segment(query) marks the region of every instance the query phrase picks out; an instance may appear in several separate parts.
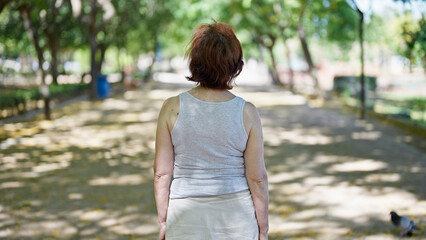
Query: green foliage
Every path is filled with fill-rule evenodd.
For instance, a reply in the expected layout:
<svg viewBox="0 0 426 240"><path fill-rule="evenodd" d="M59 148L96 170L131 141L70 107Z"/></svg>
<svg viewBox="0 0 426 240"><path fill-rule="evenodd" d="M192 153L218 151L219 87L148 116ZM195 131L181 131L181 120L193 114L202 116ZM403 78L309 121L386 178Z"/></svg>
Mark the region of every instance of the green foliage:
<svg viewBox="0 0 426 240"><path fill-rule="evenodd" d="M402 40L400 45L396 46L399 53L409 59L411 65L422 65L426 70L426 20L423 18L421 18L416 22L410 12L406 12L399 18L398 29L398 34L400 34Z"/></svg>
<svg viewBox="0 0 426 240"><path fill-rule="evenodd" d="M30 101L40 100L41 96L39 88L33 88L31 89L21 89L5 93L0 95L0 109L12 108L16 108L21 104L25 106ZM68 85L50 85L49 87L51 98L54 98L68 93L82 90L87 89L88 85L86 84L72 84Z"/></svg>
<svg viewBox="0 0 426 240"><path fill-rule="evenodd" d="M50 85L49 88L51 97L54 98L63 94L66 93L77 91L80 91L88 88L88 84L84 84L80 83L82 84L73 84L55 85Z"/></svg>
<svg viewBox="0 0 426 240"><path fill-rule="evenodd" d="M203 23L211 23L213 19L230 23L235 29L244 49L245 57L260 57L259 44L268 47L278 45L289 39L297 38L297 28L304 1L300 0L219 0L215 1L205 0L142 0L138 1L118 0L110 0L115 12L109 19L105 19L106 12L102 5L101 1L97 1L94 10L91 6L92 0L81 0L82 10L80 16L73 15L71 0L63 0L58 8L53 6L60 1L46 0L19 0L10 2L0 14L0 54L4 57L16 58L20 55L35 55L35 51L25 31L18 9L22 4L30 6L30 16L35 29L40 38L39 43L43 50L43 56L48 60L52 59L49 49L49 35L59 39L59 48L60 64L72 57L74 52L90 50L89 41L90 13L95 13L96 17L94 24L97 30L95 38L98 45L126 55L135 60L139 54L156 53L156 49L161 48L163 55L168 58L178 55L183 55L195 27ZM357 37L358 15L345 0L310 0L306 6L306 11L302 20L309 41L318 42L328 49L335 49L336 44L340 49L335 53L330 53L330 58L344 59ZM411 59L412 63L426 62L425 57L425 19L420 19L416 24L412 18L402 17L397 25L401 30L398 38L388 32L394 31L395 26L385 17L372 14L365 26L365 42L386 45ZM83 65L91 65L87 60ZM85 57L90 58L89 52Z"/></svg>
<svg viewBox="0 0 426 240"><path fill-rule="evenodd" d="M0 109L3 109L17 107L21 104L24 104L32 100L36 100L40 99L40 93L38 89L29 89L27 90L16 90L16 91L5 94L0 95Z"/></svg>
<svg viewBox="0 0 426 240"><path fill-rule="evenodd" d="M20 18L19 12L10 5L5 7L0 15L0 54L5 57L15 58L19 56L20 53L32 54L34 53L31 47L31 44L25 31L24 27Z"/></svg>
<svg viewBox="0 0 426 240"><path fill-rule="evenodd" d="M336 76L333 81L334 91L339 94L354 96L357 96L359 93L361 88L360 77L358 76ZM365 78L366 89L369 91L375 91L377 87L376 78L377 77L367 76Z"/></svg>
<svg viewBox="0 0 426 240"><path fill-rule="evenodd" d="M356 31L358 24L358 16L356 12L344 1L337 1L331 3L327 16L327 24L326 28L327 34L327 39L345 44L346 43L350 43L354 42L357 38L357 31Z"/></svg>
<svg viewBox="0 0 426 240"><path fill-rule="evenodd" d="M426 99L424 98L413 98L408 101L408 106L409 104L410 108L417 110L426 111Z"/></svg>
<svg viewBox="0 0 426 240"><path fill-rule="evenodd" d="M386 30L390 27L388 21L386 20L386 16L381 16L376 14L372 14L370 17L370 21L369 22L365 24L365 28L364 37L365 41L371 43L378 43L383 44L387 42L385 41L390 41L392 40Z"/></svg>
<svg viewBox="0 0 426 240"><path fill-rule="evenodd" d="M357 33L359 19L358 15L345 0L329 0L327 1L313 1L312 5L309 6L308 18L304 19L304 23L308 32L317 38L324 40L330 43L338 45L345 55L351 48L352 43L358 38L358 31Z"/></svg>

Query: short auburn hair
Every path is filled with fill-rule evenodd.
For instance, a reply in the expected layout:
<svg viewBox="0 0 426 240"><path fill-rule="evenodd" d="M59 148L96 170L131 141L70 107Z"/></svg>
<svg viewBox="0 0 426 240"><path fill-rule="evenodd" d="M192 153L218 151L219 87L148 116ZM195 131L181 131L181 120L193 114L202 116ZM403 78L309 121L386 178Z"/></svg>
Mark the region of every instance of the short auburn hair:
<svg viewBox="0 0 426 240"><path fill-rule="evenodd" d="M235 35L233 28L229 24L215 22L211 24L204 24L197 27L190 43L191 44L186 54L189 60L189 67L191 74L187 79L195 82L201 86L214 89L232 89L232 80L239 75L242 70L244 64L242 59L243 55L241 44Z"/></svg>

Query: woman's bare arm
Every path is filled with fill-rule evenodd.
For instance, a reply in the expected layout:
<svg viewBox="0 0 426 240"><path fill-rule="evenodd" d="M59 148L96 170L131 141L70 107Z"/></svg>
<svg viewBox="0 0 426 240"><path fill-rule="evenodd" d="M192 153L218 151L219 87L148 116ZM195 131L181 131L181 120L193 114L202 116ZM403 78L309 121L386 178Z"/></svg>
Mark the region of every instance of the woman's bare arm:
<svg viewBox="0 0 426 240"><path fill-rule="evenodd" d="M157 127L155 148L154 177L154 184L155 198L158 216L158 220L160 224L160 239L164 239L166 218L169 199L170 185L172 177L173 171L174 151L170 133L175 121L176 121L178 110L178 98L174 97L166 100L163 105L159 117Z"/></svg>
<svg viewBox="0 0 426 240"><path fill-rule="evenodd" d="M252 103L246 103L244 109L244 121L248 136L248 140L246 150L244 154L246 172L246 176L254 204L260 235L264 237L266 236L269 229L268 216L268 208L269 202L268 185L267 174L264 161L264 150L262 128L260 118L256 108Z"/></svg>

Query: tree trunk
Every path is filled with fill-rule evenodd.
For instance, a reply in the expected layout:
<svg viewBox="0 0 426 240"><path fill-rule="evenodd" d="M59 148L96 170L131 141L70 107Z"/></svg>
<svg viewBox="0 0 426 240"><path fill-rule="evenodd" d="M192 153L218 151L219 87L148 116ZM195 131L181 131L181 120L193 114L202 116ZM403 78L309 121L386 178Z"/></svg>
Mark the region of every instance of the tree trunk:
<svg viewBox="0 0 426 240"><path fill-rule="evenodd" d="M46 33L49 49L51 54L50 71L52 76L52 80L53 84L57 84L58 72L58 54L60 46L60 32L58 32L58 30L57 25L62 23L58 23L57 20L59 12L59 8L56 5L56 1L50 0L49 3L50 14L51 16L46 20L48 21L47 25L48 25Z"/></svg>
<svg viewBox="0 0 426 240"><path fill-rule="evenodd" d="M90 89L91 87L90 95L90 99L92 100L96 100L98 99L97 92L97 79L99 75L100 71L99 72L99 67L97 66L96 55L98 48L98 46L96 40L96 33L91 31L89 31L89 38L90 46L91 52L90 50L91 66L91 70L90 75L91 73L91 78Z"/></svg>
<svg viewBox="0 0 426 240"><path fill-rule="evenodd" d="M364 65L364 47L363 40L364 42L363 36L363 32L364 16L363 12L358 9L358 12L360 16L359 29L360 44L360 48L361 54L360 52L361 68L361 89L360 94L361 110L360 117L361 119L365 119L365 111L366 113L365 105L366 93L365 88L365 84Z"/></svg>
<svg viewBox="0 0 426 240"><path fill-rule="evenodd" d="M315 90L319 92L320 91L319 87L319 83L315 72L315 68L311 55L306 38L306 35L303 24L303 19L304 15L308 2L304 1L299 17L298 30L298 36L300 40L301 45L305 59L308 65L308 70L314 82L314 86Z"/></svg>
<svg viewBox="0 0 426 240"><path fill-rule="evenodd" d="M107 45L103 44L99 45L100 56L97 63L99 75L102 71L102 66L104 61L107 48Z"/></svg>
<svg viewBox="0 0 426 240"><path fill-rule="evenodd" d="M291 63L291 57L290 48L288 46L286 39L284 39L284 46L286 50L286 56L288 64L289 74L289 87L290 91L294 92L294 71L292 70Z"/></svg>
<svg viewBox="0 0 426 240"><path fill-rule="evenodd" d="M144 83L148 82L152 80L152 74L154 66L156 62L157 57L158 57L157 53L158 53L157 49L158 45L158 37L156 34L155 38L155 42L153 52L155 53L152 56L152 61L150 65L147 70L147 74L144 76L143 81Z"/></svg>
<svg viewBox="0 0 426 240"><path fill-rule="evenodd" d="M39 39L38 35L31 22L29 9L27 5L21 5L19 8L20 15L23 20L24 26L28 34L30 39L34 46L36 51L39 66L38 66L42 81L40 89L41 94L44 101L44 110L46 119L51 119L50 100L50 96L49 89L46 83L45 73L43 69L44 58L43 55L43 50L39 43Z"/></svg>
<svg viewBox="0 0 426 240"><path fill-rule="evenodd" d="M89 41L90 45L91 71L91 84L90 99L92 100L96 100L98 99L97 88L97 80L100 72L100 68L97 63L96 56L99 47L97 42L96 39L98 32L96 25L96 19L98 10L97 1L95 0L91 0L89 3L91 10L88 25Z"/></svg>
<svg viewBox="0 0 426 240"><path fill-rule="evenodd" d="M276 85L282 86L282 83L280 79L279 74L277 70L276 59L273 50L274 44L270 45L272 46L265 46L267 49L270 55L272 63L272 65L270 68L271 73L273 82Z"/></svg>
<svg viewBox="0 0 426 240"><path fill-rule="evenodd" d="M59 40L56 35L55 37L53 34L49 34L48 39L49 46L51 55L51 58L50 69L52 77L52 81L54 84L58 84L57 79L59 74L58 71L58 56L59 44Z"/></svg>
<svg viewBox="0 0 426 240"><path fill-rule="evenodd" d="M157 54L155 50L154 53L152 56L152 61L148 68L147 67L147 72L145 76L144 76L142 80L144 83L149 82L151 81L152 77L151 78L153 70L157 57Z"/></svg>
<svg viewBox="0 0 426 240"><path fill-rule="evenodd" d="M352 2L359 16L359 26L358 30L359 36L360 52L361 72L360 80L361 84L360 95L360 119L365 119L365 114L366 110L365 105L366 96L365 85L364 64L364 38L363 34L364 16L363 12L361 11L355 1L356 0L352 0Z"/></svg>

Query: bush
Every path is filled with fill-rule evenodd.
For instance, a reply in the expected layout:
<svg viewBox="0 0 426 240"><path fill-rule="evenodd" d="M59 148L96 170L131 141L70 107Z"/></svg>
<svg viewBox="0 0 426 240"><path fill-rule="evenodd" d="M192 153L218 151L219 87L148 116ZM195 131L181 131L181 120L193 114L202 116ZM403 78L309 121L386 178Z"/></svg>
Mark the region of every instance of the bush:
<svg viewBox="0 0 426 240"><path fill-rule="evenodd" d="M30 89L21 89L10 92L0 95L0 109L17 108L21 103L25 106L28 102L40 100L42 97L39 88L34 88ZM51 98L56 98L66 94L75 92L83 90L88 88L88 84L71 84L67 85L49 85L50 94Z"/></svg>
<svg viewBox="0 0 426 240"><path fill-rule="evenodd" d="M12 108L20 106L18 105L20 104L24 104L24 105L28 102L32 100L36 100L40 99L40 93L38 89L25 89L27 90L21 89L23 90L17 90L13 92L7 93L3 95L0 96L0 109Z"/></svg>
<svg viewBox="0 0 426 240"><path fill-rule="evenodd" d="M347 95L354 96L354 97L359 95L361 88L360 77L358 76L335 76L334 78L333 91L334 91L340 95L341 94ZM376 81L376 77L369 76L365 76L365 89L368 91L375 91L377 87Z"/></svg>

